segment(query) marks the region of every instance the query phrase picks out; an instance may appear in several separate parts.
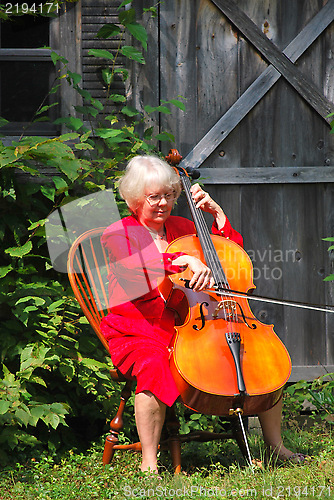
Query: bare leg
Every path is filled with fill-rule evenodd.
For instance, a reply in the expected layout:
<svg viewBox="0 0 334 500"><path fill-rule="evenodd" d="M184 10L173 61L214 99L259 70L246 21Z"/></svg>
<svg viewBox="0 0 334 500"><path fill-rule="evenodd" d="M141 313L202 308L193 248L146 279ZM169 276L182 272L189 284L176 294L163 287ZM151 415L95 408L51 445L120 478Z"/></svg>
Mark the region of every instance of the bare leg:
<svg viewBox="0 0 334 500"><path fill-rule="evenodd" d="M270 447L270 451L276 456L283 460L291 458L294 454L294 453L287 449L283 444L281 433L282 404L283 398L281 398L279 402L273 407L269 410L258 415L262 429L263 436L265 441L266 445Z"/></svg>
<svg viewBox="0 0 334 500"><path fill-rule="evenodd" d="M136 423L140 441L142 446L142 460L141 471L157 471L157 452L161 434L162 427L165 419L166 405L159 400L149 391L145 391L135 395L135 413Z"/></svg>

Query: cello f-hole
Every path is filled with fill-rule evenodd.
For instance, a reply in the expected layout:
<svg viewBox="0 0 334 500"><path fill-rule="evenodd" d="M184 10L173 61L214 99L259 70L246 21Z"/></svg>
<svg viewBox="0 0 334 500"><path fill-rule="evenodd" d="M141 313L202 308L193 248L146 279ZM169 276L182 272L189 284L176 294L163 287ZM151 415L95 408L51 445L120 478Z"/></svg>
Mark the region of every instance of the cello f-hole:
<svg viewBox="0 0 334 500"><path fill-rule="evenodd" d="M253 324L251 326L247 321L242 308L240 304L237 302L238 307L239 305L240 312L244 321L244 322L248 328L252 329L256 329L257 327L255 323L251 323Z"/></svg>
<svg viewBox="0 0 334 500"><path fill-rule="evenodd" d="M205 318L203 310L203 306L207 307L210 305L206 302L202 302L200 305L200 311L201 321L201 325L199 328L197 325L193 325L193 329L197 331L199 331L203 329L205 325Z"/></svg>

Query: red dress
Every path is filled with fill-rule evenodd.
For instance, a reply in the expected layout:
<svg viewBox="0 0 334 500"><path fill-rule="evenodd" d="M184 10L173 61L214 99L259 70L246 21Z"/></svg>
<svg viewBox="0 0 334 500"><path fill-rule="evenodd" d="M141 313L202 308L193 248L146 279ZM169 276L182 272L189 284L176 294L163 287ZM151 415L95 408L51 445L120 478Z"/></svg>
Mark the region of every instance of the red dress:
<svg viewBox="0 0 334 500"><path fill-rule="evenodd" d="M181 267L173 265L173 261L181 253L160 253L157 248L148 230L133 216L129 216L109 226L102 235L101 241L108 251L111 270L109 277L109 296L111 311L101 322L101 330L109 345L112 362L126 377L137 381L136 393L150 391L166 405L172 406L179 394L169 368L169 353L168 349L174 333L174 313L165 306L165 302L157 287L158 278L182 271ZM168 243L179 237L195 233L194 223L182 217L170 216L165 223L166 235ZM242 246L242 236L232 228L227 218L224 227L220 232L214 222L212 232L231 239Z"/></svg>

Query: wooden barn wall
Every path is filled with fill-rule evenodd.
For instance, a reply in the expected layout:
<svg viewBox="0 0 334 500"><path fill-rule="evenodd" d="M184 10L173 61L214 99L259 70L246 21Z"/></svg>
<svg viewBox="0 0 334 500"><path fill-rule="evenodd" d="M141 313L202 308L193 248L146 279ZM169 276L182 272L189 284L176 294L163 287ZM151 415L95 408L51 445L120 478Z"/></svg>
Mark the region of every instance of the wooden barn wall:
<svg viewBox="0 0 334 500"><path fill-rule="evenodd" d="M333 271L333 255L327 252L329 244L321 239L334 234L334 180L333 176L334 146L329 124L281 77L275 84L200 166L206 174L201 179L205 187L222 206L234 227L243 234L245 247L253 261L256 292L266 296L323 304L334 304L334 285L322 280ZM157 103L161 99L170 99L179 95L185 98L186 112L175 109L171 115L164 115L158 125L176 135L175 145L185 157L222 116L263 72L269 64L210 0L165 0L160 6L159 20L151 25L147 65L133 85L137 103ZM290 352L294 368L291 380L314 377L329 370L334 372L334 315L274 305L253 302L253 311L264 323L273 323L276 331ZM284 49L327 3L320 0L237 0L237 5L280 50ZM334 103L334 44L334 27L332 22L300 57L295 65L330 101ZM181 199L175 212L188 215L185 202ZM235 169L238 180L226 178L223 172ZM303 182L304 171L311 172L309 182ZM251 176L262 166L258 181ZM162 144L163 151L167 152L167 146ZM152 2L144 1L146 8ZM306 171L305 167L318 167Z"/></svg>

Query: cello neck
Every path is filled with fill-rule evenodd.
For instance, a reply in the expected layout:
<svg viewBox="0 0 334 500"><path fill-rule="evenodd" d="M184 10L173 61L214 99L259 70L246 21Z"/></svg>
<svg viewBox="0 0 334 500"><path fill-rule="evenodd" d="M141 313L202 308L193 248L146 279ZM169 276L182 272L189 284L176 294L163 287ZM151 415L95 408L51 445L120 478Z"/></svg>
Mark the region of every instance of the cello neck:
<svg viewBox="0 0 334 500"><path fill-rule="evenodd" d="M190 189L191 185L189 178L182 169L178 169L183 188L186 195L187 200L201 246L207 266L210 268L217 287L217 289L226 288L230 287L219 259L204 217L203 212L199 209L197 209L191 195Z"/></svg>

